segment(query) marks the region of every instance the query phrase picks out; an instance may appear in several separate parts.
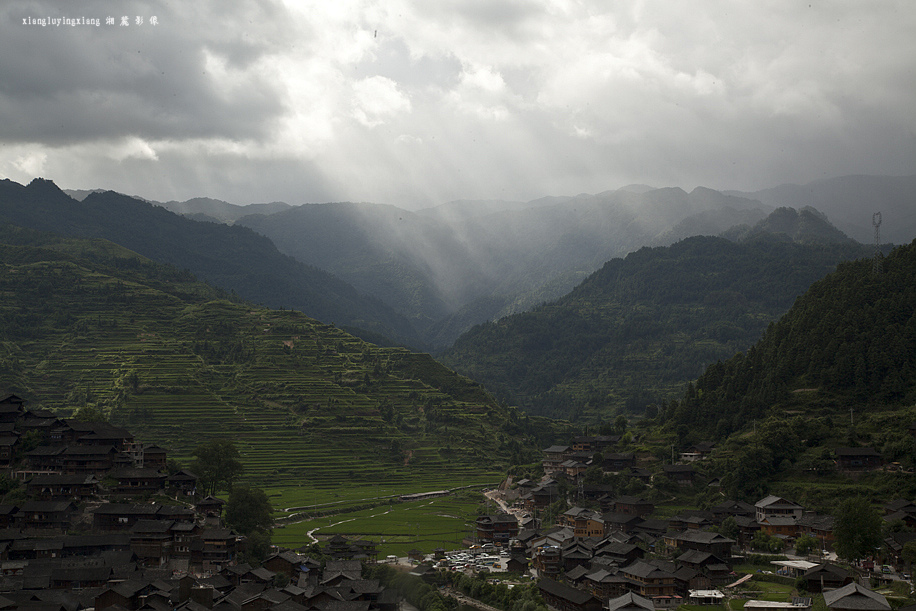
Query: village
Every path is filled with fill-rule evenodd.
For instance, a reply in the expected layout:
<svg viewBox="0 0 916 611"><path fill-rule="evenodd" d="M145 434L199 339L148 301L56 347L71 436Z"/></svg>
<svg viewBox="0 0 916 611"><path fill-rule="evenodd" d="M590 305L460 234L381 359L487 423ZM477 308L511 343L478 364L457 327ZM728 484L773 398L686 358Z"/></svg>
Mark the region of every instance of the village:
<svg viewBox="0 0 916 611"><path fill-rule="evenodd" d="M0 400L0 464L25 495L22 503L0 505L0 608L97 609L254 609L342 611L393 611L402 602L397 592L363 576L362 567L380 562L376 542L338 536L297 550L275 548L258 567L247 562L246 538L224 525L224 499L198 494L198 477L186 469L167 474L167 450L137 441L128 430L106 423L59 418L47 410L29 410L15 394ZM683 604L720 604L752 575L737 572L762 536L780 543L783 553L755 571L790 584L806 595L784 600L746 600L743 608L811 610L811 594L822 593L829 609L891 609L886 598L867 586L910 582L903 550L916 534L900 529L886 538L881 563L867 557L848 569L837 563L833 516L814 513L789 499L770 495L753 504L727 499L705 510L687 509L673 516L658 517L654 503L639 495L616 494L612 486L584 483L583 475L597 457L603 470L650 484L655 475L637 464L634 454L614 452L617 436L583 436L545 450L540 481L508 479L497 489L486 492L504 511L478 516L469 550L411 554L410 574L427 580L442 570L482 576L499 570L536 583L544 602L560 611L676 608ZM679 464L663 465L658 472L684 486L693 482L695 464L715 449L711 444L698 444L681 452ZM867 449L836 452L837 464L852 470L883 468L878 453ZM916 525L916 504L903 500L888 500L883 521ZM559 498L579 500L583 504L544 519ZM806 554L795 554L794 544L803 537L817 542ZM140 501L154 496L171 502Z"/></svg>
<svg viewBox="0 0 916 611"><path fill-rule="evenodd" d="M257 568L243 560L247 540L223 524L224 499L197 495L197 476L184 469L170 476L165 473L167 454L163 448L138 442L128 430L105 423L62 419L45 410L28 410L19 396L9 395L0 400L0 459L10 481L20 482L27 500L15 505L0 505L0 609L42 609L66 611L93 608L166 610L180 608L195 611L215 608L299 611L311 608L339 611L396 611L399 598L396 592L362 576L363 560L376 559L375 543L332 538L321 551L323 563L292 550L274 549ZM139 502L153 494L175 500L171 503Z"/></svg>
<svg viewBox="0 0 916 611"><path fill-rule="evenodd" d="M910 527L916 524L916 503L903 499L888 500L884 507L883 523L906 525L906 529L890 529L882 548L848 568L840 566L835 550L834 517L809 511L791 500L770 494L753 504L727 499L705 510L689 509L663 519L656 516L655 504L637 495L615 495L612 486L581 483L580 478L598 454L602 470L650 483L653 474L638 466L633 453L614 453L615 435L572 438L569 445L544 449L543 480L510 482L488 495L507 511L477 518L477 542L509 550L506 571L535 574L543 597L551 607L565 611L675 608L683 604L720 604L752 576L738 574L733 567L747 564L749 554L759 554L754 545L762 539L778 550L757 572L792 585L809 595L783 600L745 600L746 609L812 609L811 594L822 593L829 609L891 609L887 599L867 586L900 583L911 593L909 566L902 549L916 538ZM663 465L659 473L686 487L698 473L690 464L703 460L715 447L707 442L690 447L680 454L680 464ZM834 453L838 469L855 472L884 468L881 455L871 448L841 448ZM574 496L598 510L575 506L556 516L553 528L543 529L537 516L544 514L563 495L561 479ZM803 538L815 542L805 554L795 553L796 542Z"/></svg>

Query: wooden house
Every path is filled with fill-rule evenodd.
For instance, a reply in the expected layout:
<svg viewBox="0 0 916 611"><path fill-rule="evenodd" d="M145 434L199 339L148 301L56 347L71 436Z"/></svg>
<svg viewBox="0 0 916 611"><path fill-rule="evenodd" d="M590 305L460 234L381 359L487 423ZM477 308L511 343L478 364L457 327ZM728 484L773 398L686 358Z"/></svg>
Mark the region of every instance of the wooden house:
<svg viewBox="0 0 916 611"><path fill-rule="evenodd" d="M191 496L196 495L197 485L199 478L190 471L182 469L176 473L167 477L166 482L166 487L178 494L185 496Z"/></svg>
<svg viewBox="0 0 916 611"><path fill-rule="evenodd" d="M480 515L476 521L477 542L489 542L493 543L497 542L507 544L509 540L517 536L519 532L519 527L517 518L513 514Z"/></svg>
<svg viewBox="0 0 916 611"><path fill-rule="evenodd" d="M655 604L650 600L631 592L609 600L606 609L608 611L655 611Z"/></svg>
<svg viewBox="0 0 916 611"><path fill-rule="evenodd" d="M641 497L624 495L616 498L613 502L613 512L629 515L634 515L642 517L652 514L655 509L654 504Z"/></svg>
<svg viewBox="0 0 916 611"><path fill-rule="evenodd" d="M818 593L823 593L831 590L835 590L854 582L854 576L848 571L838 566L827 563L822 563L806 571L802 577L806 585L807 592Z"/></svg>
<svg viewBox="0 0 916 611"><path fill-rule="evenodd" d="M691 465L662 465L662 473L677 484L683 486L688 486L693 484L697 472Z"/></svg>
<svg viewBox="0 0 916 611"><path fill-rule="evenodd" d="M21 505L15 517L15 524L21 528L34 529L50 529L63 531L70 527L72 517L76 510L76 506L72 502L66 501L27 501Z"/></svg>
<svg viewBox="0 0 916 611"><path fill-rule="evenodd" d="M167 476L157 470L148 468L124 468L110 471L109 476L117 480L117 485L112 492L122 495L139 495L157 493L165 488Z"/></svg>
<svg viewBox="0 0 916 611"><path fill-rule="evenodd" d="M543 578L537 583L541 595L549 606L560 611L602 611L602 601L590 593L568 586L549 578Z"/></svg>
<svg viewBox="0 0 916 611"><path fill-rule="evenodd" d="M727 561L731 559L731 548L735 541L718 533L689 529L679 533L665 535L665 542L668 546L682 551L695 550L708 553Z"/></svg>
<svg viewBox="0 0 916 611"><path fill-rule="evenodd" d="M798 536L809 535L817 540L821 548L828 551L833 549L834 537L833 528L834 524L834 520L833 516L819 514L812 512L804 513L797 523L798 531Z"/></svg>
<svg viewBox="0 0 916 611"><path fill-rule="evenodd" d="M4 398L0 400L0 423L12 423L16 422L22 418L25 412L24 407L24 400L18 396L13 394L9 394Z"/></svg>
<svg viewBox="0 0 916 611"><path fill-rule="evenodd" d="M676 595L675 576L673 572L663 570L652 564L641 560L620 570L631 582L631 591L649 599L655 599L661 597L668 597Z"/></svg>
<svg viewBox="0 0 916 611"><path fill-rule="evenodd" d="M891 607L885 597L862 586L854 582L835 590L824 593L824 602L830 611L890 611Z"/></svg>
<svg viewBox="0 0 916 611"><path fill-rule="evenodd" d="M755 518L757 522L762 523L766 518L777 517L793 517L796 521L802 517L804 510L802 506L781 497L770 495L755 503Z"/></svg>
<svg viewBox="0 0 916 611"><path fill-rule="evenodd" d="M99 477L103 477L114 467L114 458L119 452L114 446L108 445L74 446L66 446L60 455L61 469L64 474L74 475L81 474L93 474Z"/></svg>
<svg viewBox="0 0 916 611"><path fill-rule="evenodd" d="M20 440L19 435L8 435L0 436L0 468L7 468L11 466L16 456L15 449Z"/></svg>
<svg viewBox="0 0 916 611"><path fill-rule="evenodd" d="M573 450L568 446L553 445L544 450L544 457L542 464L545 474L550 475L563 470L561 464L568 459Z"/></svg>
<svg viewBox="0 0 916 611"><path fill-rule="evenodd" d="M161 505L155 504L105 503L93 510L93 529L99 531L128 531L140 520L150 520L157 519L156 515Z"/></svg>
<svg viewBox="0 0 916 611"><path fill-rule="evenodd" d="M865 471L874 470L882 467L884 463L882 455L873 448L869 447L851 448L847 447L845 448L836 448L835 453L838 469L842 471Z"/></svg>
<svg viewBox="0 0 916 611"><path fill-rule="evenodd" d="M28 494L38 500L75 500L80 501L91 497L97 494L99 481L97 477L91 474L69 475L58 475L54 474L46 475L39 474L32 477L26 484L26 490Z"/></svg>
<svg viewBox="0 0 916 611"><path fill-rule="evenodd" d="M142 463L140 466L145 469L159 470L164 472L167 467L167 454L166 450L156 445L142 445Z"/></svg>

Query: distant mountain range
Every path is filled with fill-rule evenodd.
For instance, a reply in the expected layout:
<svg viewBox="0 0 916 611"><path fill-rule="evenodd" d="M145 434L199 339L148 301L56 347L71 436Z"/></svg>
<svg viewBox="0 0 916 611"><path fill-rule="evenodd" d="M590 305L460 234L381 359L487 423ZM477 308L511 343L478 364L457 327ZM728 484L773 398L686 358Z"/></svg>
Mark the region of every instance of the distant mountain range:
<svg viewBox="0 0 916 611"><path fill-rule="evenodd" d="M35 179L27 187L8 180L0 180L0 219L17 226L79 238L104 238L158 262L189 270L202 280L255 303L300 310L319 320L368 331L364 336L376 341L383 336L400 342L418 343L410 322L378 299L361 293L338 277L280 253L270 240L244 227L190 220L149 203L110 191L89 193L81 203L73 199L48 180Z"/></svg>
<svg viewBox="0 0 916 611"><path fill-rule="evenodd" d="M882 222L880 229L882 243L907 244L916 237L916 175L902 176L885 176L853 175L821 180L804 185L785 185L754 192L728 191L732 195L758 200L766 206L803 208L812 207L827 215L838 228L856 240L865 243L874 243L872 217L875 212L882 212Z"/></svg>
<svg viewBox="0 0 916 611"><path fill-rule="evenodd" d="M269 215L254 215L240 218L237 222L271 238L282 252L335 274L358 288L381 299L412 320L429 346L447 346L473 324L507 315L562 296L606 261L657 241L659 235L689 216L712 210L760 210L739 220L762 218L765 214L757 202L698 188L689 194L680 189L657 189L644 192L622 190L567 198L547 198L522 205L514 202L455 202L420 212L409 212L393 206L352 203L303 205Z"/></svg>
<svg viewBox="0 0 916 611"><path fill-rule="evenodd" d="M355 292L371 296L392 309L385 322L377 323L374 316L364 316L365 325L427 350L445 349L473 325L517 313L560 298L607 261L646 246L666 246L693 235L723 235L733 239L747 239L752 232L779 233L798 243L850 240L842 231L865 243L873 242L872 212L882 209L882 242L905 242L916 236L916 217L912 211L916 190L916 177L851 176L798 186L784 186L752 193L722 192L700 187L689 193L681 189L633 185L593 195L547 197L527 202L496 200L461 200L418 211L408 211L391 205L345 202L293 206L280 202L239 206L207 198L154 204L196 220L247 227L269 238L281 252L307 265L329 272L353 287ZM777 208L793 208L801 224L790 231L774 226L757 227ZM838 226L804 225L815 215L839 219ZM347 324L358 324L358 316L349 316ZM389 315L396 314L402 321L396 325ZM810 233L815 226L821 235Z"/></svg>

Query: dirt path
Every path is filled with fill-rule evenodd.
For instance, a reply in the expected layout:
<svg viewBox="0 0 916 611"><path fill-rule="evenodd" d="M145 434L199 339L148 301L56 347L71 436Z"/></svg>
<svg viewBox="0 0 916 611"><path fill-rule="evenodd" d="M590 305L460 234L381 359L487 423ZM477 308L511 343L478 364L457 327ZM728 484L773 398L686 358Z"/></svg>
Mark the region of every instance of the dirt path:
<svg viewBox="0 0 916 611"><path fill-rule="evenodd" d="M369 516L363 516L346 519L325 526L317 527L307 532L306 534L310 540L310 543L317 543L320 541L313 534L323 528L328 528L336 526L343 523L354 521L361 519L373 518L390 513L390 509L383 512ZM289 524L294 524L299 522L292 522Z"/></svg>

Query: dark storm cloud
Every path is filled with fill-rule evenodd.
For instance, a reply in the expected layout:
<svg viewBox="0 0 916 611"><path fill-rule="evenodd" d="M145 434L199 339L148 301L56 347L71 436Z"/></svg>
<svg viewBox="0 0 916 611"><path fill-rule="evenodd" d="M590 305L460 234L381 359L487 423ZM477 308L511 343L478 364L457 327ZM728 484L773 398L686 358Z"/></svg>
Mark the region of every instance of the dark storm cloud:
<svg viewBox="0 0 916 611"><path fill-rule="evenodd" d="M200 1L193 4L128 3L112 16L159 15L158 27L38 28L18 25L27 13L59 15L59 4L76 13L105 18L111 4L86 0L61 3L13 1L0 5L0 174L23 182L41 174L71 188L110 186L153 199L185 199L206 194L238 203L280 198L293 203L349 199L421 207L459 198L533 199L544 195L602 191L630 183L752 189L849 173L916 173L916 5L910 0L812 2L709 0L699 3L644 0L611 3L601 0L337 0L284 0L271 3Z"/></svg>
<svg viewBox="0 0 916 611"><path fill-rule="evenodd" d="M133 2L115 5L109 2L8 2L0 6L0 140L7 142L35 142L55 145L126 136L155 139L222 137L235 138L261 138L268 134L275 118L284 110L279 85L258 70L258 63L290 39L282 7L272 2L253 4L226 2L215 4L173 4ZM81 17L101 19L101 26L23 25L22 21L48 18ZM130 26L120 26L121 16L129 17ZM116 25L106 25L105 18L114 17ZM137 15L146 20L141 26L135 22ZM158 25L149 22L155 15Z"/></svg>

